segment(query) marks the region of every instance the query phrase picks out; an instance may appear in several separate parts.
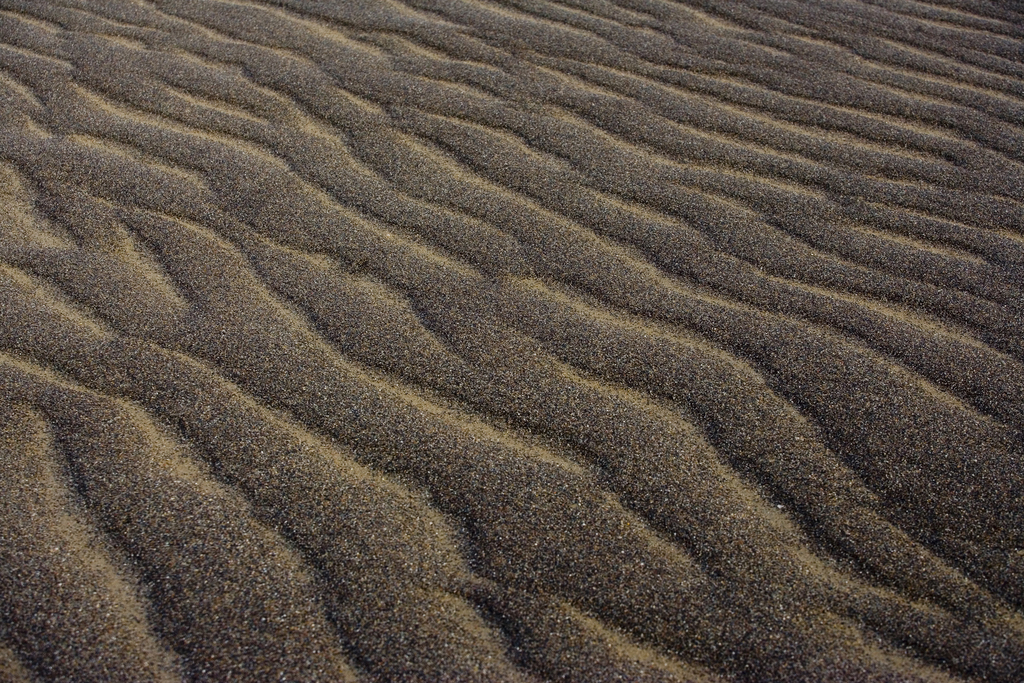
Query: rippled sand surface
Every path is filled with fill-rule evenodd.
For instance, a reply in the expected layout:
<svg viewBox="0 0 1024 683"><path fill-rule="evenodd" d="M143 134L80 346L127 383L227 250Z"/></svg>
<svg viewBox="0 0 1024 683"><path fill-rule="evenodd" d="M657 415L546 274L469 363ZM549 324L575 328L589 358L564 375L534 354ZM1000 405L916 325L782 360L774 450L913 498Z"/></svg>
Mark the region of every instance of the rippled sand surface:
<svg viewBox="0 0 1024 683"><path fill-rule="evenodd" d="M1024 5L983 0L266 0L0 0L0 681L1024 681Z"/></svg>

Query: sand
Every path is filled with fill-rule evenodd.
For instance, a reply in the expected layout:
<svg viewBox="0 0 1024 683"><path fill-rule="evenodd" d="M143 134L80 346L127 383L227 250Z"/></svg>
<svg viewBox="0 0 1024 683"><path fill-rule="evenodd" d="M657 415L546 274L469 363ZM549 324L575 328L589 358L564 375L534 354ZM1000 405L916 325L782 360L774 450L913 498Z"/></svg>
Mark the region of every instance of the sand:
<svg viewBox="0 0 1024 683"><path fill-rule="evenodd" d="M990 0L73 0L0 0L0 681L1024 681L1024 5Z"/></svg>

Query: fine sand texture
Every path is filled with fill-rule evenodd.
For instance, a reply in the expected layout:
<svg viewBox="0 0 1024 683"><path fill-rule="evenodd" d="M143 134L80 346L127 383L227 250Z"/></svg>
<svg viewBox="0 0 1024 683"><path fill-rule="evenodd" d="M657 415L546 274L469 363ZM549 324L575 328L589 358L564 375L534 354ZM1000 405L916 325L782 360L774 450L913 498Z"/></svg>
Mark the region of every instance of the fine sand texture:
<svg viewBox="0 0 1024 683"><path fill-rule="evenodd" d="M0 681L293 681L1022 682L1024 660L1024 3L981 0L0 0Z"/></svg>

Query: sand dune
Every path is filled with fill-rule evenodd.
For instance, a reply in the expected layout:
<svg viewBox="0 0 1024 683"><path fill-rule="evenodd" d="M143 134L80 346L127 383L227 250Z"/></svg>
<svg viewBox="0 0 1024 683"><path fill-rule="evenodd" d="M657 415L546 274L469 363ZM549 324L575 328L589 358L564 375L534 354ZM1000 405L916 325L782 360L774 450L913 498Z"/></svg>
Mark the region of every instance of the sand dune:
<svg viewBox="0 0 1024 683"><path fill-rule="evenodd" d="M0 0L0 680L23 681L1024 681L1024 6L988 0L368 0Z"/></svg>

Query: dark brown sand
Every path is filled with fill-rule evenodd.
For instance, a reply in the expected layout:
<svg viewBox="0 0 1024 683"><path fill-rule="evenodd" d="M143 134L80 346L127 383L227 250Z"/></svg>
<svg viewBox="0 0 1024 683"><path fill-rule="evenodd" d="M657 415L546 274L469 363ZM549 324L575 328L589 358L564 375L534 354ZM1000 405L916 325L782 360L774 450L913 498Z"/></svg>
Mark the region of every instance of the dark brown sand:
<svg viewBox="0 0 1024 683"><path fill-rule="evenodd" d="M0 0L0 681L1024 681L1024 5L982 0Z"/></svg>

